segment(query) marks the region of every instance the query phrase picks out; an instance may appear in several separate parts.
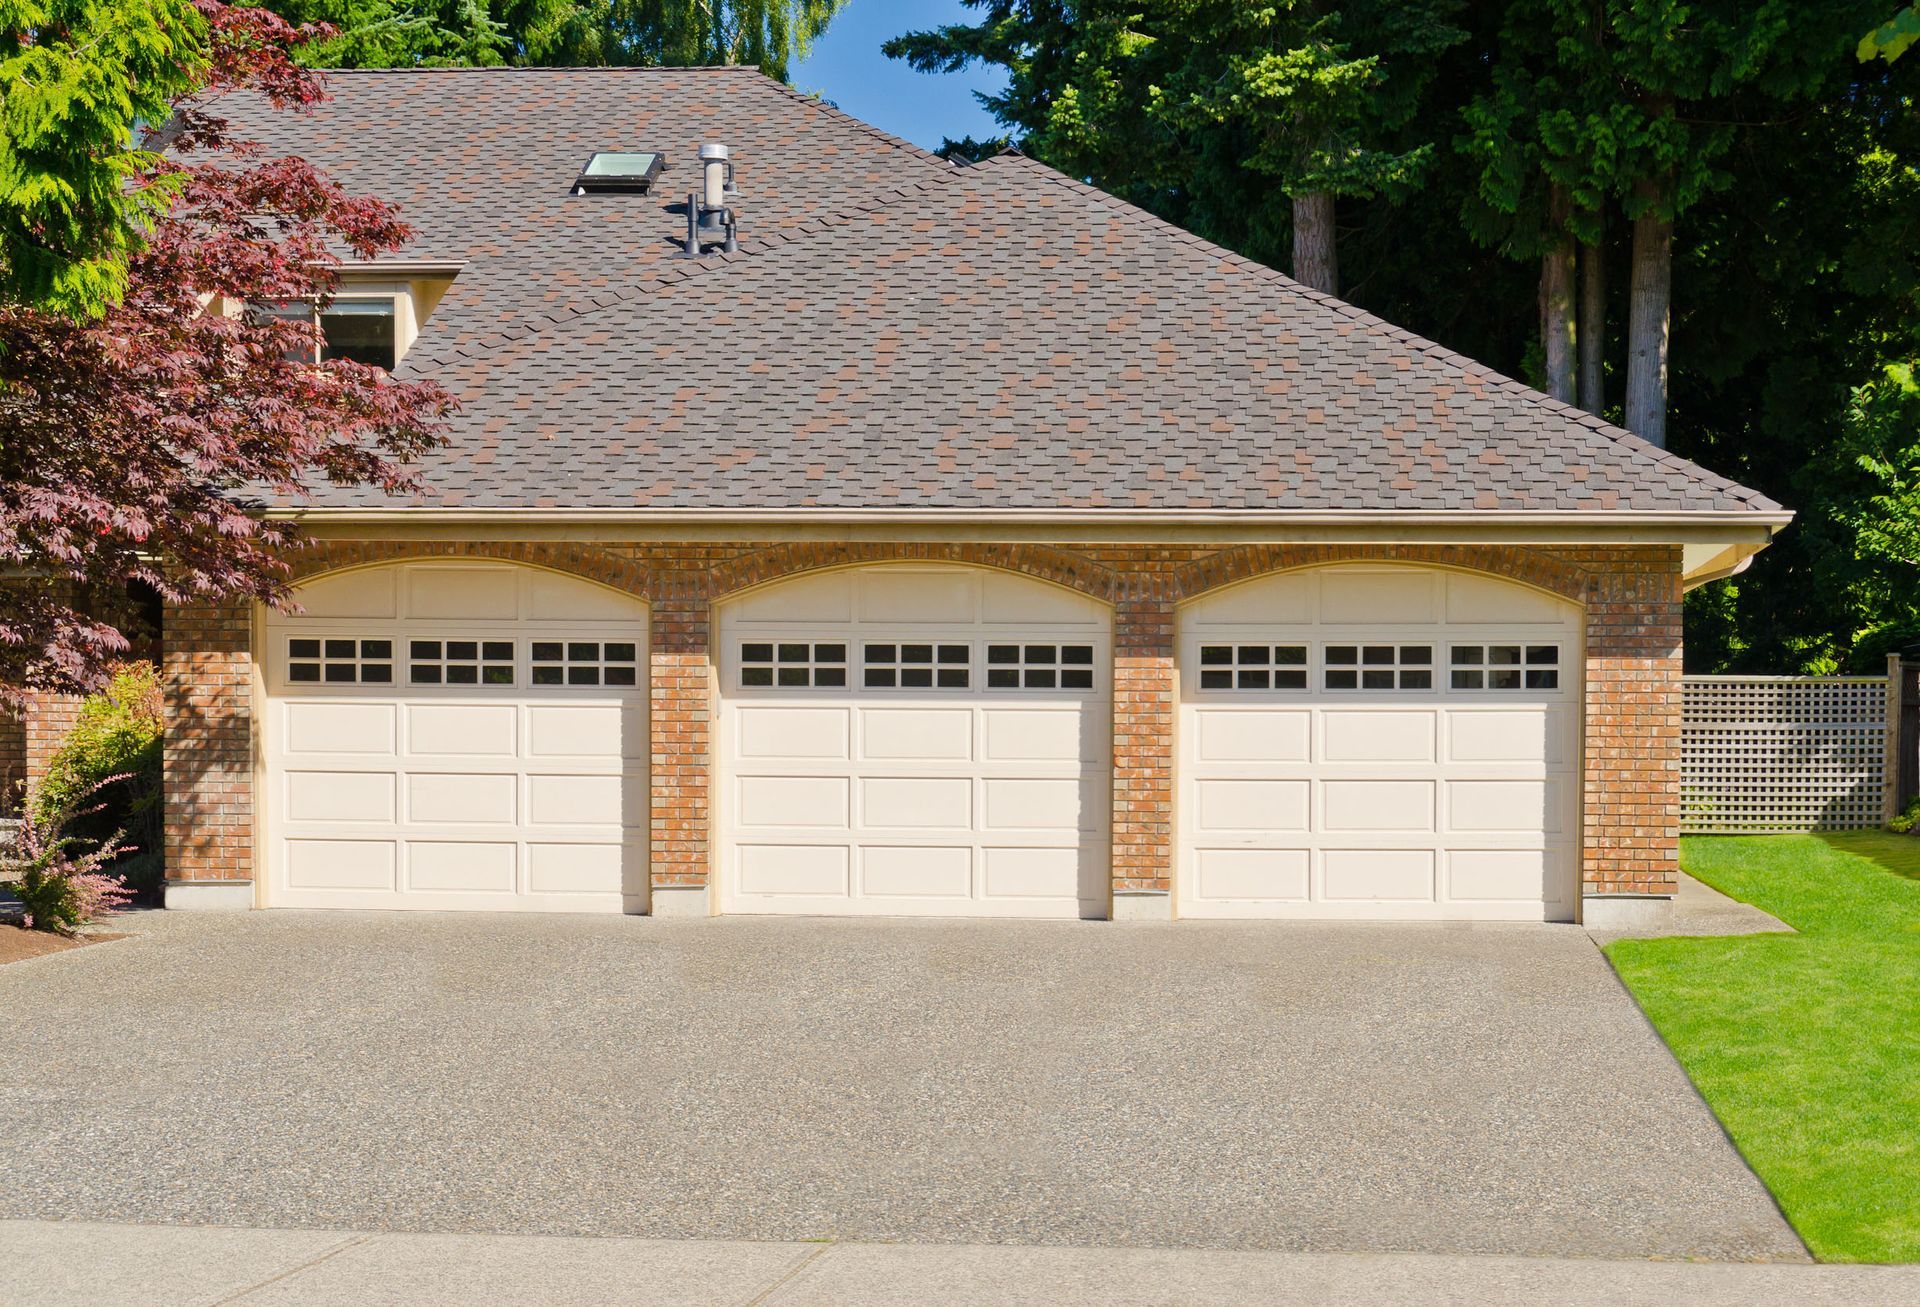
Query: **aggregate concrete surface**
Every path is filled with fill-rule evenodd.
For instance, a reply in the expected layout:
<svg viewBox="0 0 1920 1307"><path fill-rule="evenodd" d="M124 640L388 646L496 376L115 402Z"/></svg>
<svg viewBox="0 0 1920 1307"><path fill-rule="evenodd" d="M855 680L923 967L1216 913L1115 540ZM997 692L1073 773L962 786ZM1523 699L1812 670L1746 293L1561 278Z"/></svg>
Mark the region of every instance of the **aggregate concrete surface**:
<svg viewBox="0 0 1920 1307"><path fill-rule="evenodd" d="M1395 1253L1298 1253L1285 1251L650 1240L628 1238L306 1231L0 1221L0 1260L6 1267L6 1303L23 1307L466 1307L486 1303L710 1305L714 1307L859 1307L863 1305L995 1303L1003 1307L1140 1307L1296 1303L1325 1307L1623 1307L1747 1307L1790 1302L1799 1307L1909 1307L1920 1298L1920 1267L1536 1258Z"/></svg>
<svg viewBox="0 0 1920 1307"><path fill-rule="evenodd" d="M231 916L138 913L117 924L135 937L0 969L1 1218L346 1230L1221 1249L1804 1261L1804 1249L1579 927L600 918L511 915L257 912Z"/></svg>

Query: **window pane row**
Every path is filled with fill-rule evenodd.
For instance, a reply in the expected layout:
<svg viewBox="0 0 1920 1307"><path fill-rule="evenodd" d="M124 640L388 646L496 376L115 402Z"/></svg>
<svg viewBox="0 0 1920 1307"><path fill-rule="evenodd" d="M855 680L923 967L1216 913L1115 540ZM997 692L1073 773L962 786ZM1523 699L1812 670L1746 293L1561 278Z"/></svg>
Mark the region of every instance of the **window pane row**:
<svg viewBox="0 0 1920 1307"><path fill-rule="evenodd" d="M741 684L750 687L817 687L838 688L847 686L847 647L846 643L774 642L748 642L741 646Z"/></svg>
<svg viewBox="0 0 1920 1307"><path fill-rule="evenodd" d="M891 641L864 643L860 648L862 686L877 689L971 689L975 651L967 644ZM743 687L845 687L848 683L848 647L842 643L748 641L740 644L740 682ZM991 644L985 649L986 683L990 688L1039 689L1092 689L1094 685L1094 646L1090 644Z"/></svg>
<svg viewBox="0 0 1920 1307"><path fill-rule="evenodd" d="M328 638L296 638L288 642L287 680L291 683L314 684L391 684L393 680L393 643L391 639Z"/></svg>
<svg viewBox="0 0 1920 1307"><path fill-rule="evenodd" d="M511 686L517 684L519 644L514 640L460 639L408 639L404 645L407 682L419 686ZM531 684L545 686L600 686L631 687L639 684L641 646L635 641L531 641ZM287 680L293 684L338 683L390 684L394 681L395 643L392 639L295 638L288 642Z"/></svg>
<svg viewBox="0 0 1920 1307"><path fill-rule="evenodd" d="M1452 645L1447 650L1448 674L1444 682L1437 681L1436 648L1431 644L1342 644L1329 644L1322 648L1321 685L1325 690L1385 690L1428 691L1441 686L1464 691L1560 688L1558 645ZM1198 688L1204 691L1253 690L1305 690L1309 687L1308 645L1210 644L1199 648Z"/></svg>
<svg viewBox="0 0 1920 1307"><path fill-rule="evenodd" d="M1308 648L1304 645L1249 644L1245 645L1203 645L1200 649L1200 689L1282 690L1304 690L1308 684Z"/></svg>
<svg viewBox="0 0 1920 1307"><path fill-rule="evenodd" d="M531 647L531 680L534 685L611 686L630 687L638 684L640 650L635 642L559 641L534 641Z"/></svg>

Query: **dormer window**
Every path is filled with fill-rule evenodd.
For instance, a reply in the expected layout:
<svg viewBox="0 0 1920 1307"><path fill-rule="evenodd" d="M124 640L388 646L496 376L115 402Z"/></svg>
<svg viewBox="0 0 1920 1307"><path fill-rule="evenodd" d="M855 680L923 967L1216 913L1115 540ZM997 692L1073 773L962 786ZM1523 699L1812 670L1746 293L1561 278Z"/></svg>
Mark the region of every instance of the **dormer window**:
<svg viewBox="0 0 1920 1307"><path fill-rule="evenodd" d="M397 365L399 340L397 302L393 296L357 298L337 298L320 311L321 360L344 359L390 371ZM305 301L262 306L260 312L290 321L311 321L315 307Z"/></svg>
<svg viewBox="0 0 1920 1307"><path fill-rule="evenodd" d="M664 167L663 156L653 152L596 152L590 156L573 186L572 193L578 195L608 192L647 193Z"/></svg>
<svg viewBox="0 0 1920 1307"><path fill-rule="evenodd" d="M345 359L390 371L396 366L398 341L396 303L392 298L372 299L336 299L320 313L323 342L322 359Z"/></svg>

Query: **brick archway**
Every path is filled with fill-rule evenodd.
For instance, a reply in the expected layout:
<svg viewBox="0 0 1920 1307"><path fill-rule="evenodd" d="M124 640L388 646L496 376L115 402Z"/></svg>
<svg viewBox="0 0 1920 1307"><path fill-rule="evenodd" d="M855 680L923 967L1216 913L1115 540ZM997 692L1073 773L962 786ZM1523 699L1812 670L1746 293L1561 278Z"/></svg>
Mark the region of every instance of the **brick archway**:
<svg viewBox="0 0 1920 1307"><path fill-rule="evenodd" d="M346 543L318 542L293 558L291 578L296 585L342 571L402 562L481 560L513 563L573 575L648 601L652 599L651 571L631 558L591 545L563 542L527 542L523 543L370 541Z"/></svg>
<svg viewBox="0 0 1920 1307"><path fill-rule="evenodd" d="M1592 574L1565 559L1526 547L1479 545L1362 545L1244 545L1186 563L1175 572L1176 594L1183 601L1269 574L1338 564L1383 563L1438 567L1482 574L1537 588L1583 606L1590 600Z"/></svg>
<svg viewBox="0 0 1920 1307"><path fill-rule="evenodd" d="M717 601L755 587L822 570L871 564L930 562L1001 570L1058 585L1108 604L1114 603L1119 579L1113 571L1079 554L1044 545L1017 544L842 542L800 542L763 548L717 566L712 575L712 598Z"/></svg>

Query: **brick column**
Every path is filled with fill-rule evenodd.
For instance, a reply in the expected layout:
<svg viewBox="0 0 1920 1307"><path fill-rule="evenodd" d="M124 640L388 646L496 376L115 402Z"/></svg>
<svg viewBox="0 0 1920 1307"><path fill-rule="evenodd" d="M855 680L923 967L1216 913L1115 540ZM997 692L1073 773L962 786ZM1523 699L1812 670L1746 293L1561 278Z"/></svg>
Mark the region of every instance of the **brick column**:
<svg viewBox="0 0 1920 1307"><path fill-rule="evenodd" d="M54 755L72 728L84 699L80 696L35 692L19 721L22 773L17 779L34 785L44 778Z"/></svg>
<svg viewBox="0 0 1920 1307"><path fill-rule="evenodd" d="M1114 621L1113 724L1114 773L1111 850L1114 919L1168 919L1172 916L1174 717L1177 692L1174 641L1175 621L1173 601L1143 577L1137 594L1131 584L1116 606Z"/></svg>
<svg viewBox="0 0 1920 1307"><path fill-rule="evenodd" d="M1582 891L1585 902L1584 919L1593 925L1665 911L1676 888L1680 807L1682 611L1678 550L1630 561L1623 558L1595 576L1587 610Z"/></svg>
<svg viewBox="0 0 1920 1307"><path fill-rule="evenodd" d="M711 598L706 571L655 573L650 621L650 688L651 836L650 911L656 915L710 915L714 910L710 885L713 686L709 649Z"/></svg>
<svg viewBox="0 0 1920 1307"><path fill-rule="evenodd" d="M166 704L164 771L166 907L250 909L254 903L254 761L251 700L251 612L248 604L170 606L164 620L162 669Z"/></svg>

